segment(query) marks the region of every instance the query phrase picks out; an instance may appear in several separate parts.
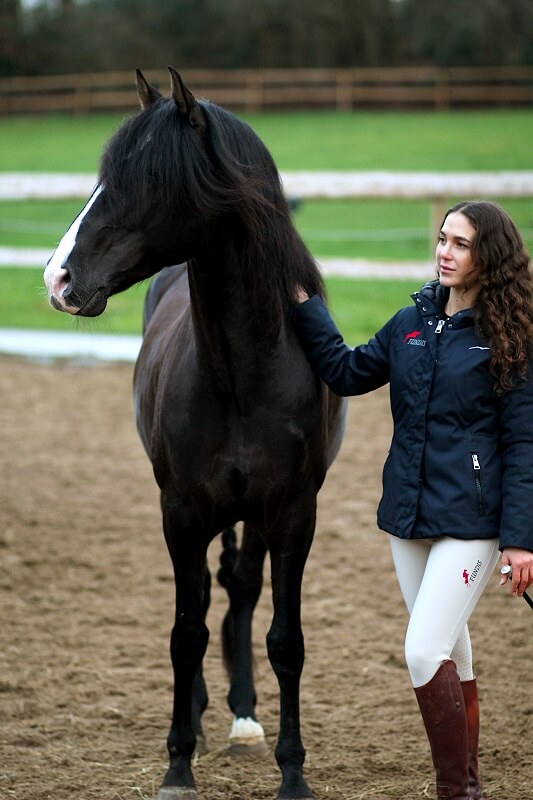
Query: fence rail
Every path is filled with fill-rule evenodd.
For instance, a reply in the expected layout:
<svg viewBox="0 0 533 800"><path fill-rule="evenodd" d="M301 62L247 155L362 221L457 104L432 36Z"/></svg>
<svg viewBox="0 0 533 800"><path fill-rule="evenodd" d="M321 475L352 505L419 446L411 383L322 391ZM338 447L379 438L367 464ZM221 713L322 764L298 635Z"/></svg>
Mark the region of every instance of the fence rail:
<svg viewBox="0 0 533 800"><path fill-rule="evenodd" d="M363 199L376 198L399 199L445 199L457 196L476 196L502 198L533 197L533 171L457 172L324 171L282 171L281 176L286 196L306 199ZM44 199L70 197L86 199L93 190L97 180L96 174L84 173L6 173L0 173L0 200Z"/></svg>
<svg viewBox="0 0 533 800"><path fill-rule="evenodd" d="M294 108L327 108L341 110L372 107L445 109L461 107L494 106L531 106L533 102L533 67L455 68L406 67L398 68L311 69L299 70L186 70L187 83L196 95L208 98L230 109L250 112ZM17 77L0 80L0 115L63 111L80 114L96 111L116 111L135 108L137 102L132 71L90 74ZM148 79L158 88L166 92L169 80L167 70L147 71Z"/></svg>
<svg viewBox="0 0 533 800"><path fill-rule="evenodd" d="M470 172L452 173L406 172L333 172L315 171L311 172L280 172L285 193L288 197L302 199L424 199L430 201L429 240L435 242L446 205L452 197L478 197L499 199L533 197L533 171ZM97 175L82 173L0 173L0 200L18 200L75 197L86 199L94 189L97 179Z"/></svg>

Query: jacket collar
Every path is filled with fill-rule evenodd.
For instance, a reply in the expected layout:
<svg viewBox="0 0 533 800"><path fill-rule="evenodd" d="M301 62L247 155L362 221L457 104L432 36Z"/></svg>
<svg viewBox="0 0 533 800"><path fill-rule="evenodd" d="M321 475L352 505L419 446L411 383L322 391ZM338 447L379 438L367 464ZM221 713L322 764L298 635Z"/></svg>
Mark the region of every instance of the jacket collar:
<svg viewBox="0 0 533 800"><path fill-rule="evenodd" d="M417 297L421 297L426 307L431 307L431 312L439 315L444 314L444 310L449 294L449 290L441 285L437 278L424 284L419 292L415 292L411 296L416 303Z"/></svg>
<svg viewBox="0 0 533 800"><path fill-rule="evenodd" d="M418 293L416 292L411 295L416 304L418 298L422 298L426 311L439 317L445 317L445 306L449 296L449 289L441 285L439 280L435 279L424 284ZM474 317L473 309L469 308L459 312L453 318L465 324L472 324Z"/></svg>

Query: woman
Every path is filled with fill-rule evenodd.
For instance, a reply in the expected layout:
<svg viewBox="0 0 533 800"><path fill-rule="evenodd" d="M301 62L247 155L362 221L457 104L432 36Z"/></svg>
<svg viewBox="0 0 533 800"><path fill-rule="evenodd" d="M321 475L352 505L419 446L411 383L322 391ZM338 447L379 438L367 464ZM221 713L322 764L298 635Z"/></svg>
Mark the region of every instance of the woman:
<svg viewBox="0 0 533 800"><path fill-rule="evenodd" d="M397 312L367 345L348 349L318 296L311 297L299 286L295 318L302 344L313 367L334 392L342 396L364 394L389 382L394 436L383 473L383 495L378 508L378 527L388 532L397 576L410 616L405 643L406 660L431 747L436 776L438 798L483 798L478 773L479 710L467 621L490 578L501 551L501 564L512 567L511 592L520 596L533 582L533 281L528 255L516 227L501 207L481 200L455 204L445 215L436 248L437 278L413 295L414 304Z"/></svg>

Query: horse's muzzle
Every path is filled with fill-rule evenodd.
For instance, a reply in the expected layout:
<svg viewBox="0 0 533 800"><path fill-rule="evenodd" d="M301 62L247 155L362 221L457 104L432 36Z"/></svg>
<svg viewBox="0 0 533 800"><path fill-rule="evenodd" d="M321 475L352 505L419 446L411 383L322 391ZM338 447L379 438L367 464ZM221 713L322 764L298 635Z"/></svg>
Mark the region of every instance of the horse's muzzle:
<svg viewBox="0 0 533 800"><path fill-rule="evenodd" d="M99 288L81 305L76 313L78 316L93 317L101 315L106 308L107 302L107 295L104 289Z"/></svg>
<svg viewBox="0 0 533 800"><path fill-rule="evenodd" d="M65 292L61 297L54 294L48 296L50 305L56 310L68 313L72 315L90 317L96 317L103 313L107 304L107 295L104 289L97 289L85 300L77 297L72 293Z"/></svg>

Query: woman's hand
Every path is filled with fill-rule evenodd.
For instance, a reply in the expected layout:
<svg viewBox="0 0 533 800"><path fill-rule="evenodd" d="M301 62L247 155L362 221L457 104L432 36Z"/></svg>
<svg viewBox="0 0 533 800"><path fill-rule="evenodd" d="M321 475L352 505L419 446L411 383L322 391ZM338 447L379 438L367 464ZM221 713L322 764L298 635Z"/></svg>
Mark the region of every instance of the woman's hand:
<svg viewBox="0 0 533 800"><path fill-rule="evenodd" d="M511 593L514 595L523 596L524 591L533 583L533 552L523 549L515 547L508 547L503 550L501 561L501 566L511 566ZM505 585L510 577L507 575L502 575L499 585Z"/></svg>
<svg viewBox="0 0 533 800"><path fill-rule="evenodd" d="M309 296L307 292L299 285L296 285L294 293L294 301L300 304L308 300Z"/></svg>

